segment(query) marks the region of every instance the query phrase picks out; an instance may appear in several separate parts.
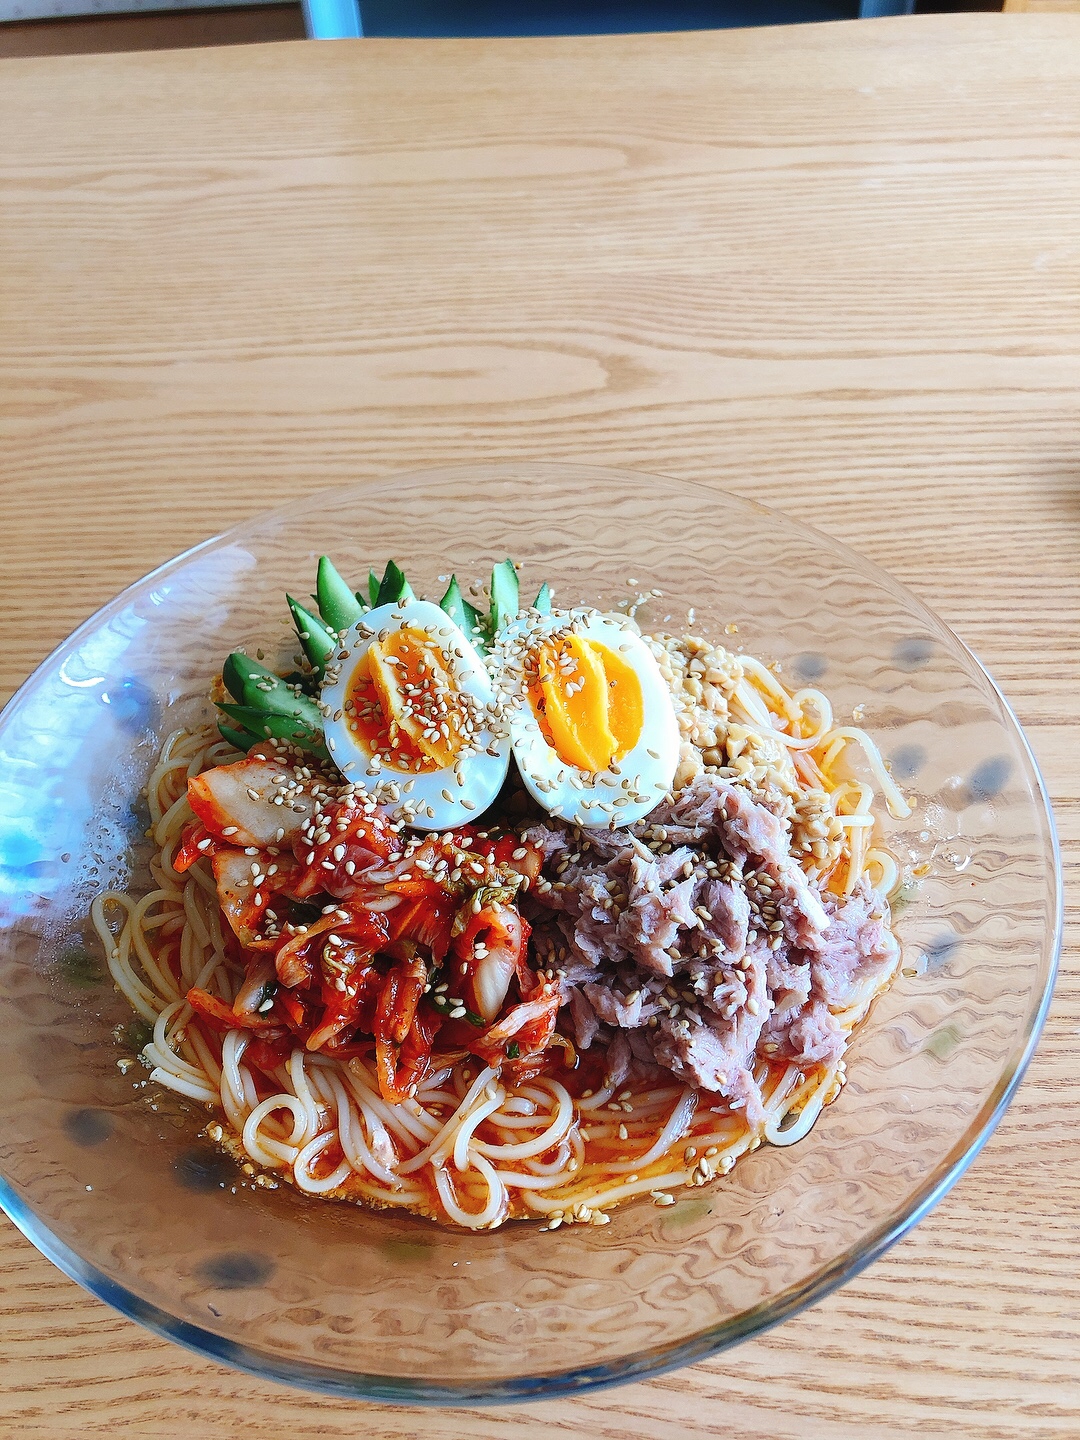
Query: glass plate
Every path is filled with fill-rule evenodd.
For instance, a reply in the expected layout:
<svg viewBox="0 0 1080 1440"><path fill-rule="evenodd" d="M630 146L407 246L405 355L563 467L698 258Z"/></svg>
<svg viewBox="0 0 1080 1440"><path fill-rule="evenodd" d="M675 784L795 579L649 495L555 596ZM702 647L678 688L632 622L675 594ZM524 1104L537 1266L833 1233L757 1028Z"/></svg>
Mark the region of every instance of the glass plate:
<svg viewBox="0 0 1080 1440"><path fill-rule="evenodd" d="M1032 1053L1051 992L1060 934L1059 863L1052 820L1036 765L1008 705L963 643L899 584L836 542L761 506L695 484L583 466L518 464L444 469L311 496L195 548L134 585L81 627L27 682L0 718L0 1202L26 1235L70 1276L158 1333L268 1378L361 1398L442 1403L552 1396L642 1376L703 1358L810 1305L884 1251L950 1187L994 1129ZM643 626L683 625L692 606L697 630L783 666L785 677L822 686L840 716L857 707L917 805L912 820L891 826L891 844L904 860L929 860L929 871L899 914L905 969L849 1050L849 1084L801 1144L757 1150L722 1180L661 1210L646 1201L615 1211L610 1226L543 1232L530 1223L462 1235L420 1220L260 1189L198 1136L207 1112L118 1068L132 1014L112 988L85 916L93 895L107 885L146 886L143 784L164 735L209 713L206 686L227 652L240 646L292 655L284 592L307 595L322 551L357 581L392 555L421 592L436 596L448 571L477 579L508 554L521 562L526 590L548 579L562 601L613 604L634 588L663 591L638 613Z"/></svg>

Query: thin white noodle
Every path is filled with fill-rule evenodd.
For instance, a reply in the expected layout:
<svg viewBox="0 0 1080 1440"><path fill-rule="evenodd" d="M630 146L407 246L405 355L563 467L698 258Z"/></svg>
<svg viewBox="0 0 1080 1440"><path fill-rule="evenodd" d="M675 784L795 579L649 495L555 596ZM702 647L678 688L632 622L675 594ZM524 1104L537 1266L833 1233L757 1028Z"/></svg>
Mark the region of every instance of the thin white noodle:
<svg viewBox="0 0 1080 1440"><path fill-rule="evenodd" d="M157 822L154 827L154 837L158 844L164 847L169 839L170 823L174 817L179 817L182 811L187 811L185 819L190 818L191 813L187 806L187 796L185 792L173 802Z"/></svg>
<svg viewBox="0 0 1080 1440"><path fill-rule="evenodd" d="M212 945L212 938L208 927L201 912L199 902L199 892L197 886L185 886L183 891L184 907L184 912L199 948L205 949Z"/></svg>
<svg viewBox="0 0 1080 1440"><path fill-rule="evenodd" d="M567 1165L572 1153L572 1147L565 1137L559 1144L554 1157L551 1161L545 1162L539 1160L535 1157L530 1157L525 1160L525 1164L529 1173L539 1176L552 1175L558 1175L561 1181L565 1183ZM498 1160L499 1156L491 1156L492 1160Z"/></svg>
<svg viewBox="0 0 1080 1440"><path fill-rule="evenodd" d="M102 944L111 976L133 1009L151 1025L155 1021L160 1005L155 1003L159 998L153 989L138 978L127 962L127 954L130 948L134 906L128 897L118 892L110 891L96 897L91 906L91 920ZM125 918L119 935L115 935L108 922L106 908L109 904L123 910Z"/></svg>
<svg viewBox="0 0 1080 1440"><path fill-rule="evenodd" d="M587 1112L593 1111L609 1101L615 1092L615 1086L601 1088L589 1097L582 1097L577 1100L577 1107L580 1111Z"/></svg>
<svg viewBox="0 0 1080 1440"><path fill-rule="evenodd" d="M454 1166L459 1171L466 1170L475 1156L470 1157L470 1142L477 1127L485 1118L500 1107L505 1097L505 1091L499 1090L495 1095L473 1110L469 1116L461 1123L456 1132L452 1154ZM475 1150L481 1150L478 1143Z"/></svg>
<svg viewBox="0 0 1080 1440"><path fill-rule="evenodd" d="M830 700L821 690L811 687L806 687L794 693L793 701L799 713L800 725L805 712L806 703L810 703L818 712L820 722L818 731L822 734L827 733L833 726L833 710Z"/></svg>
<svg viewBox="0 0 1080 1440"><path fill-rule="evenodd" d="M533 1116L538 1108L535 1102L523 1097L510 1097L503 1108L503 1123L506 1123L506 1116L510 1115ZM528 1123L526 1120L519 1123Z"/></svg>
<svg viewBox="0 0 1080 1440"><path fill-rule="evenodd" d="M175 1092L192 1099L206 1103L215 1103L219 1097L216 1089L212 1089L207 1085L197 1083L171 1070L167 1070L161 1067L156 1067L150 1072L149 1079Z"/></svg>
<svg viewBox="0 0 1080 1440"><path fill-rule="evenodd" d="M781 743L789 751L817 749L833 726L833 711L828 698L818 689L806 688L789 695L759 662L754 661L755 673L768 678L769 684L767 688L769 695L780 703L786 724L804 728L806 707L811 706L817 713L817 722L811 733L798 735L776 728L766 707L741 684L735 691L735 698L762 734Z"/></svg>
<svg viewBox="0 0 1080 1440"><path fill-rule="evenodd" d="M649 1177L613 1186L599 1186L585 1197L575 1197L574 1203L581 1204L593 1209L613 1205L633 1196L645 1194L658 1187L657 1177ZM527 1192L523 1197L530 1208L550 1214L555 1210L567 1208L567 1201L555 1196ZM692 1171L685 1168L662 1177L666 1183L684 1185L690 1183Z"/></svg>
<svg viewBox="0 0 1080 1440"><path fill-rule="evenodd" d="M251 1111L241 1129L243 1144L249 1155L258 1156L259 1162L272 1168L278 1168L283 1163L291 1166L304 1141L307 1118L305 1106L296 1096L284 1092L265 1099ZM260 1135L260 1127L266 1119L282 1109L289 1110L293 1118L292 1132L286 1141Z"/></svg>
<svg viewBox="0 0 1080 1440"><path fill-rule="evenodd" d="M249 1110L239 1066L240 1059L248 1042L246 1032L230 1031L225 1036L222 1049L222 1070L220 1092L222 1104L231 1125L238 1131L243 1131Z"/></svg>
<svg viewBox="0 0 1080 1440"><path fill-rule="evenodd" d="M353 1170L360 1173L366 1172L389 1187L394 1189L399 1183L393 1171L378 1160L363 1138L363 1127L354 1109L340 1076L328 1069L325 1078L334 1096L337 1108L338 1134L343 1154Z"/></svg>
<svg viewBox="0 0 1080 1440"><path fill-rule="evenodd" d="M769 1118L764 1129L764 1136L773 1145L786 1146L796 1143L807 1135L821 1112L828 1092L835 1082L836 1069L829 1069L799 1110L797 1119L788 1127L780 1128L789 1111L786 1106L780 1107L777 1113Z"/></svg>
<svg viewBox="0 0 1080 1440"><path fill-rule="evenodd" d="M755 688L763 691L775 701L785 713L790 723L799 719L798 709L795 700L767 667L754 657L741 655L740 661L744 674Z"/></svg>
<svg viewBox="0 0 1080 1440"><path fill-rule="evenodd" d="M393 1106L383 1100L377 1089L377 1081L363 1069L358 1061L350 1061L342 1077L371 1113L378 1118L384 1129L409 1145L416 1139L429 1139L442 1127L418 1106L399 1105Z"/></svg>
<svg viewBox="0 0 1080 1440"><path fill-rule="evenodd" d="M380 1207L404 1207L415 1209L425 1205L427 1198L426 1193L422 1187L413 1185L401 1185L395 1190L386 1189L367 1181L361 1173L356 1173L349 1179L347 1188L349 1199L359 1195L367 1198Z"/></svg>
<svg viewBox="0 0 1080 1440"><path fill-rule="evenodd" d="M304 1066L305 1062L305 1051L296 1048L289 1057L288 1069L294 1093L305 1108L307 1119L304 1137L305 1142L313 1138L320 1128L320 1115L317 1103L307 1079Z"/></svg>
<svg viewBox="0 0 1080 1440"><path fill-rule="evenodd" d="M454 1135L489 1081L497 1077L497 1073L492 1067L485 1067L471 1085L454 1114L442 1126L432 1141L418 1154L399 1166L398 1173L402 1175L410 1174L428 1164L434 1157L451 1148Z"/></svg>
<svg viewBox="0 0 1080 1440"><path fill-rule="evenodd" d="M166 1007L160 1014L155 1024L153 1039L144 1047L143 1054L146 1061L194 1084L205 1083L206 1077L198 1067L183 1059L170 1042L174 1039L191 1013L186 1001L179 1000ZM166 1033L170 1021L179 1016L179 1020L171 1035Z"/></svg>
<svg viewBox="0 0 1080 1440"><path fill-rule="evenodd" d="M357 1100L358 1114L367 1138L367 1146L380 1167L394 1175L398 1179L396 1168L398 1161L398 1153L390 1134L379 1115L367 1104L362 1100ZM348 1078L346 1074L342 1079L348 1084ZM355 1089L352 1096L356 1097Z"/></svg>
<svg viewBox="0 0 1080 1440"><path fill-rule="evenodd" d="M758 727L766 732L772 730L772 722L767 707L748 681L741 680L735 690L733 697L748 718Z"/></svg>
<svg viewBox="0 0 1080 1440"><path fill-rule="evenodd" d="M895 859L889 852L882 849L869 849L863 860L864 873L871 874L871 883L875 891L883 897L888 897L896 890L899 880L899 868ZM872 874L875 869L880 877L875 881Z"/></svg>
<svg viewBox="0 0 1080 1440"><path fill-rule="evenodd" d="M448 1105L455 1109L461 1097L456 1093L445 1090L426 1091L422 1089L417 1092L418 1098L426 1110Z"/></svg>
<svg viewBox="0 0 1080 1440"><path fill-rule="evenodd" d="M669 1109L683 1093L684 1085L675 1085L661 1089L634 1093L632 1099L634 1116L639 1117L655 1109Z"/></svg>
<svg viewBox="0 0 1080 1440"><path fill-rule="evenodd" d="M574 1120L573 1101L564 1086L552 1080L550 1084L558 1109L549 1126L544 1129L540 1135L528 1141L494 1146L478 1140L475 1147L477 1151L501 1162L511 1159L518 1159L541 1154L551 1148L561 1140Z"/></svg>
<svg viewBox="0 0 1080 1440"><path fill-rule="evenodd" d="M186 1039L209 1081L213 1085L215 1099L219 1098L221 1069L220 1065L213 1055L205 1039L197 1029L193 1029L188 1032Z"/></svg>
<svg viewBox="0 0 1080 1440"><path fill-rule="evenodd" d="M576 1100L553 1078L514 1087L487 1066L470 1082L467 1065L445 1065L423 1082L416 1100L391 1105L382 1098L372 1060L341 1062L297 1048L271 1078L280 1091L261 1100L252 1070L242 1060L252 1034L236 1029L222 1037L220 1058L184 997L193 984L230 1006L244 971L227 958L215 883L205 860L178 875L172 862L191 814L186 798L186 780L210 764L237 759L230 745L204 734L176 731L168 738L146 789L159 855L150 865L158 887L138 900L112 891L96 898L90 914L118 988L155 1032L145 1052L153 1080L204 1104L219 1103L253 1162L286 1172L306 1194L339 1193L384 1205L431 1208L423 1179L434 1184L445 1216L471 1230L501 1223L512 1190L539 1212L612 1205L631 1195L696 1183L689 1170L661 1168L684 1135L715 1153L709 1162L716 1172L775 1132L788 1145L839 1086L836 1070L816 1074L812 1088L789 1093L802 1076L792 1067L778 1077L765 1064L756 1067L766 1112L765 1127L749 1126L740 1113L694 1113L699 1092L674 1086L632 1094L630 1113L606 1114L615 1086ZM738 710L797 760L806 785L830 790L831 808L846 838L849 887L865 872L883 896L896 886L898 867L888 852L867 848L874 824L872 788L828 773L848 743L860 745L894 816L910 814L870 737L848 726L833 730L831 707L821 692L809 688L790 695L759 662L751 661L734 697ZM879 976L860 987L838 1019L845 1030L855 1026L885 982ZM608 1153L618 1134L650 1145L635 1160L588 1159L594 1142ZM316 1179L311 1170L335 1140L343 1158L332 1174ZM805 732L791 736L776 728L761 691L790 728ZM795 1105L799 1121L782 1132L777 1127ZM400 898L386 895L377 908L393 909ZM583 1142L575 1121L581 1121L592 1138ZM660 1111L671 1110L657 1135ZM811 708L815 733L805 733Z"/></svg>
<svg viewBox="0 0 1080 1440"><path fill-rule="evenodd" d="M901 819L910 818L911 810L886 768L878 746L865 731L851 727L841 727L830 732L820 743L827 748L820 763L823 771L828 772L846 744L850 742L859 746L880 787L890 814L893 818Z"/></svg>
<svg viewBox="0 0 1080 1440"><path fill-rule="evenodd" d="M686 1087L660 1133L646 1152L637 1158L624 1161L604 1161L604 1168L613 1173L630 1173L646 1168L663 1155L687 1132L698 1101L699 1093L694 1087Z"/></svg>
<svg viewBox="0 0 1080 1440"><path fill-rule="evenodd" d="M437 1090L453 1073L453 1066L446 1065L429 1074L419 1087L418 1094L426 1098L431 1093Z"/></svg>
<svg viewBox="0 0 1080 1440"><path fill-rule="evenodd" d="M524 1116L512 1112L508 1113L507 1107L512 1102L508 1101L499 1110L493 1121L501 1131L505 1130L510 1138L517 1132L521 1130L535 1130L538 1124L544 1123L544 1116Z"/></svg>
<svg viewBox="0 0 1080 1440"><path fill-rule="evenodd" d="M569 1181L566 1173L546 1175L537 1175L514 1171L497 1171L498 1177L507 1188L535 1191L565 1187ZM572 1173L568 1178L572 1181L574 1177Z"/></svg>
<svg viewBox="0 0 1080 1440"><path fill-rule="evenodd" d="M352 1167L347 1159L343 1159L331 1174L319 1180L310 1174L310 1165L337 1136L334 1130L316 1136L298 1152L293 1162L292 1173L297 1187L306 1193L317 1195L339 1188L352 1175Z"/></svg>
<svg viewBox="0 0 1080 1440"><path fill-rule="evenodd" d="M500 1218L507 1205L507 1195L505 1187L488 1161L479 1155L474 1157L474 1167L480 1174L488 1187L488 1199L482 1210L474 1213L464 1210L457 1202L449 1172L443 1167L438 1167L433 1171L441 1202L450 1217L459 1224L468 1229L481 1229L493 1224Z"/></svg>

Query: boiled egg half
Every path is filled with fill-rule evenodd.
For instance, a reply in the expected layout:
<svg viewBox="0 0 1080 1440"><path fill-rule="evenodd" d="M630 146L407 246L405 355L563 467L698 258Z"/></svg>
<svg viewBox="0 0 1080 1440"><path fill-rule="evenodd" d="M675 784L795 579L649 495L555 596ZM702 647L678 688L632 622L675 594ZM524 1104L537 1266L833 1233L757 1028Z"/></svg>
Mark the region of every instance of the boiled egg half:
<svg viewBox="0 0 1080 1440"><path fill-rule="evenodd" d="M613 828L628 825L648 814L670 790L678 763L679 731L670 693L654 658L638 634L617 620L594 610L577 610L544 616L531 614L511 623L500 637L498 661L508 691L513 754L526 789L542 807L558 817L583 825Z"/></svg>
<svg viewBox="0 0 1080 1440"><path fill-rule="evenodd" d="M435 604L413 599L372 609L345 634L332 666L328 666L321 695L326 740L332 759L346 777L389 795L403 820L417 829L446 829L478 819L496 798L507 774L510 744L506 725L497 721L496 695L484 663L461 629Z"/></svg>

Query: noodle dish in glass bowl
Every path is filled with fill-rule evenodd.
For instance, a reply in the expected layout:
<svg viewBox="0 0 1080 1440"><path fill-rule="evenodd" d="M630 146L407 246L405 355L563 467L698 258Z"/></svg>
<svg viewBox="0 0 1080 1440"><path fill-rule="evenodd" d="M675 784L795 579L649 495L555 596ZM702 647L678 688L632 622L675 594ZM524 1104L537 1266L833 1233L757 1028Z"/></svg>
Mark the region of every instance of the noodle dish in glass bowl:
<svg viewBox="0 0 1080 1440"><path fill-rule="evenodd" d="M4 939L5 1209L69 1273L155 1330L262 1375L341 1394L446 1403L566 1393L689 1362L795 1312L884 1250L951 1184L990 1132L1032 1051L1051 988L1061 920L1056 841L1037 770L1009 708L971 654L903 588L840 546L762 507L697 486L626 472L526 464L449 469L312 497L201 545L117 597L32 677L0 721L10 775L0 886Z"/></svg>

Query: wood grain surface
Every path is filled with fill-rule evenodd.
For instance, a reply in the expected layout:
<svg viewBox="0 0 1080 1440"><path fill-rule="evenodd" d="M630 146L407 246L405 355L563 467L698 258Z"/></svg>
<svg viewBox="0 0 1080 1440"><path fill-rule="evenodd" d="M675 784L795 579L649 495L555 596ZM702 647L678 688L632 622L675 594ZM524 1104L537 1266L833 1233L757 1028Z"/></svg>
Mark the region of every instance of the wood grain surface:
<svg viewBox="0 0 1080 1440"><path fill-rule="evenodd" d="M1004 0L1003 11L1011 13L1080 13L1080 0Z"/></svg>
<svg viewBox="0 0 1080 1440"><path fill-rule="evenodd" d="M0 58L150 50L217 45L227 45L302 39L305 34L300 4L273 3L238 8L101 15L53 20L0 23Z"/></svg>
<svg viewBox="0 0 1080 1440"><path fill-rule="evenodd" d="M449 460L567 457L706 479L808 518L889 568L946 618L997 675L1028 729L1056 803L1074 920L1080 833L1076 716L1080 503L1080 18L971 15L731 33L502 42L349 42L0 62L0 685L7 694L74 625L147 568L227 524L323 485ZM1080 974L1073 930L1047 1032L1018 1097L982 1156L933 1214L883 1259L812 1312L697 1368L588 1398L474 1412L408 1412L312 1397L240 1376L155 1339L79 1290L7 1225L0 1243L0 1435L399 1437L812 1440L900 1436L1043 1440L1080 1436L1080 1151Z"/></svg>

